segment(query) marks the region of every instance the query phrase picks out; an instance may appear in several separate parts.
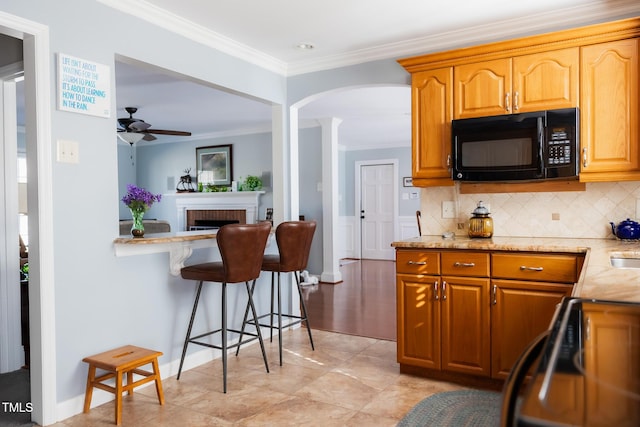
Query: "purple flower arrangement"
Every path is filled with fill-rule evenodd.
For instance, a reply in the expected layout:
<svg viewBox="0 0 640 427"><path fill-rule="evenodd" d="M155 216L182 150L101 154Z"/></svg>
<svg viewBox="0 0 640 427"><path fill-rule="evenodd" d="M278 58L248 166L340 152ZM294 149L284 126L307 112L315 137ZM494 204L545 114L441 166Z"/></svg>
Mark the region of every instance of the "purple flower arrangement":
<svg viewBox="0 0 640 427"><path fill-rule="evenodd" d="M161 198L161 194L155 195L145 189L132 184L127 184L127 194L122 199L123 203L133 211L144 212L149 209L154 202L160 202Z"/></svg>

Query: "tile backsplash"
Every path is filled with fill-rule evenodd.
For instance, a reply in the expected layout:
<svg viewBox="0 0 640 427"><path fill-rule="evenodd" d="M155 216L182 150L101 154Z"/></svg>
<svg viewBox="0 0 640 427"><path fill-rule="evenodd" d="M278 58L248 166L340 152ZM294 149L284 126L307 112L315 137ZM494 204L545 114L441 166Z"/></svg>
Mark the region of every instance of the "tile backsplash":
<svg viewBox="0 0 640 427"><path fill-rule="evenodd" d="M422 234L437 234L452 230L458 235L466 235L467 229L458 229L458 223L464 223L468 227L468 221L479 200L489 207L494 223L494 236L534 237L603 238L612 237L610 222L617 223L627 218L639 220L636 216L636 206L640 196L640 180L630 182L600 183L586 183L586 191L526 193L460 194L458 185L450 187L434 187L421 189ZM442 205L444 201L454 201L456 219L442 219Z"/></svg>

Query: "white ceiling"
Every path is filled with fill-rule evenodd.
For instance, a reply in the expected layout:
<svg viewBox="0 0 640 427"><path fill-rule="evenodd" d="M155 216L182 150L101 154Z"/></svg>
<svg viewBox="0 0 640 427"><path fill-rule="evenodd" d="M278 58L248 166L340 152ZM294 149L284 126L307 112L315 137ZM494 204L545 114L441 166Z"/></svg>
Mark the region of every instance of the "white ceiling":
<svg viewBox="0 0 640 427"><path fill-rule="evenodd" d="M399 58L417 54L543 32L635 15L640 12L640 3L636 0L541 0L529 1L507 0L451 0L444 2L421 0L214 0L97 0L103 3L204 43L230 54L285 75L291 75L386 58ZM230 134L234 132L270 129L271 110L269 105L177 78L161 71L117 62L116 69L116 90L118 117L126 116L124 106L139 107L135 116L147 120L154 128L191 131L195 137ZM410 90L406 87L374 87L333 93L306 106L300 112L300 119L335 117L344 119L339 128L340 143L347 148L410 145ZM296 49L298 43L314 44L311 50ZM158 137L159 142L166 141L167 137Z"/></svg>

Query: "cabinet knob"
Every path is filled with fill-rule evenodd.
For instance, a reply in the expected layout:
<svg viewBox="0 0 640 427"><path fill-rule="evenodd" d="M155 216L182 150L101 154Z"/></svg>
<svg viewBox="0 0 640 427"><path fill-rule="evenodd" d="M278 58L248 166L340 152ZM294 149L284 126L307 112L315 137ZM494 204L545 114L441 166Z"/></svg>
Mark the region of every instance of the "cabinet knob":
<svg viewBox="0 0 640 427"><path fill-rule="evenodd" d="M411 261L411 260L407 262L409 265L419 265L417 266L427 265L427 262L423 261Z"/></svg>
<svg viewBox="0 0 640 427"><path fill-rule="evenodd" d="M588 163L587 158L587 149L585 146L582 151L583 151L583 168L587 168Z"/></svg>
<svg viewBox="0 0 640 427"><path fill-rule="evenodd" d="M493 285L492 292L492 305L496 305L497 303L497 285Z"/></svg>
<svg viewBox="0 0 640 427"><path fill-rule="evenodd" d="M434 298L437 302L439 300L438 285L438 281L435 281L434 284Z"/></svg>
<svg viewBox="0 0 640 427"><path fill-rule="evenodd" d="M519 93L516 91L514 94L514 111L519 111Z"/></svg>
<svg viewBox="0 0 640 427"><path fill-rule="evenodd" d="M505 95L505 109L507 113L509 113L511 112L510 101L510 94L508 91Z"/></svg>
<svg viewBox="0 0 640 427"><path fill-rule="evenodd" d="M446 281L443 280L441 288L442 292L442 299L443 301L446 300Z"/></svg>

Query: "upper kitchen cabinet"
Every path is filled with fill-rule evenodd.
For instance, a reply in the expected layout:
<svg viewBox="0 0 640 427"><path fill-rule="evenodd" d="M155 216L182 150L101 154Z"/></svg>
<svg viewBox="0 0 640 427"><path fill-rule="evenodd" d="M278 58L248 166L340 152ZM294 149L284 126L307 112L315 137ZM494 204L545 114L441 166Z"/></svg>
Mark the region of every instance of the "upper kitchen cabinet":
<svg viewBox="0 0 640 427"><path fill-rule="evenodd" d="M454 82L455 92L454 119L507 114L563 108L569 108L578 106L579 68L579 47L553 51L462 65L455 67Z"/></svg>
<svg viewBox="0 0 640 427"><path fill-rule="evenodd" d="M639 51L639 38L616 41L582 47L581 116L581 144L582 156L580 178L582 182L633 180L640 180L640 151L638 146L639 124L638 98L640 94L638 82L639 76L638 70L640 58Z"/></svg>
<svg viewBox="0 0 640 427"><path fill-rule="evenodd" d="M452 185L451 174L451 136L452 102L453 86L452 88L453 71L452 67L438 69L419 72L412 76L412 140L412 170L413 184L419 186L437 186Z"/></svg>
<svg viewBox="0 0 640 427"><path fill-rule="evenodd" d="M413 137L412 142L412 172L414 185L423 187L453 185L450 175L451 119L455 119L579 107L581 116L581 181L603 181L640 180L638 84L640 17L540 35L406 58L398 61L412 76Z"/></svg>

